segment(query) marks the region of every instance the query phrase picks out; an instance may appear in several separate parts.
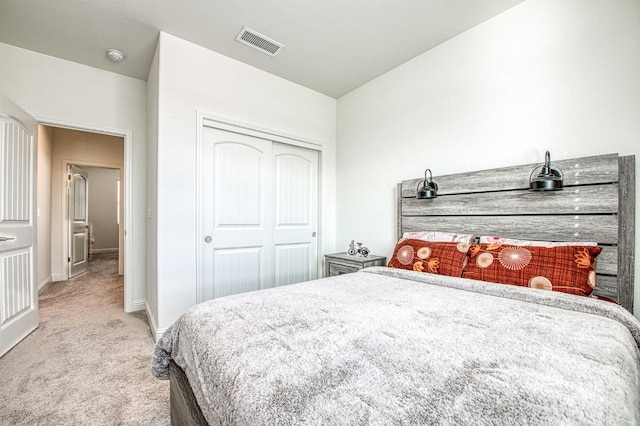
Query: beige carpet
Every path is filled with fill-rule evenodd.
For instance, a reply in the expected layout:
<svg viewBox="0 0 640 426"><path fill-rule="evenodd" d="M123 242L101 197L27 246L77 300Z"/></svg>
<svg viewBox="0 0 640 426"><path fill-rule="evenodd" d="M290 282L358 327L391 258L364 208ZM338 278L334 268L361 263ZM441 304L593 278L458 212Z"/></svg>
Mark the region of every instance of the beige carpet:
<svg viewBox="0 0 640 426"><path fill-rule="evenodd" d="M65 282L52 283L40 296L40 327L0 359L0 425L170 425L168 381L158 381L150 375L150 361L154 344L144 312L128 314L123 311L123 278L117 275L117 256L109 254L100 254L91 261L89 272Z"/></svg>

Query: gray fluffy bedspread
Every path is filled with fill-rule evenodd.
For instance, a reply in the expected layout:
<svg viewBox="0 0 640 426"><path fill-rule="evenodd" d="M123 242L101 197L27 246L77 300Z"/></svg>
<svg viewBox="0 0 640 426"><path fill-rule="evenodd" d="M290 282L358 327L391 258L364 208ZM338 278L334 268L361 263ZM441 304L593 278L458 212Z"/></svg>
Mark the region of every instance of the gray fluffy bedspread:
<svg viewBox="0 0 640 426"><path fill-rule="evenodd" d="M155 349L152 370L155 377L167 379L170 358L185 370L201 409L210 424L270 425L281 424L640 424L640 323L623 308L604 301L537 290L382 268L370 268L361 272L213 300L194 306L163 334Z"/></svg>

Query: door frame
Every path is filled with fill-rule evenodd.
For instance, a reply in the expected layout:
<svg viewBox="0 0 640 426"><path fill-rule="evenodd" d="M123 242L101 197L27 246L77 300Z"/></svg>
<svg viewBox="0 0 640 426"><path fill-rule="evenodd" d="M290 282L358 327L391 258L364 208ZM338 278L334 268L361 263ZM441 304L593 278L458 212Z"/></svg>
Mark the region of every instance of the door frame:
<svg viewBox="0 0 640 426"><path fill-rule="evenodd" d="M204 126L269 140L280 143L318 151L318 190L317 213L317 257L316 261L318 274L318 279L322 270L322 264L324 241L322 206L323 202L323 158L325 147L324 143L296 135L289 134L280 130L266 128L250 123L238 121L203 110L197 109L196 159L196 239L196 258L201 260L203 253L203 247L201 239L203 232L203 222L200 217L203 207L204 194L203 171L203 130ZM201 266L196 266L196 302L202 301L202 284L203 274Z"/></svg>
<svg viewBox="0 0 640 426"><path fill-rule="evenodd" d="M133 148L132 144L133 132L129 130L90 126L56 120L37 118L39 124L47 126L121 137L124 139L124 170L121 170L121 177L124 181L124 194L121 194L121 202L124 202L124 218L122 226L124 227L123 255L124 283L124 310L129 313L141 308L134 305L133 288L132 280L133 276L133 254L130 227L133 222L132 209L132 168ZM67 165L73 164L121 169L119 165L64 160L62 165L63 169L62 176L63 181L62 185L66 185ZM64 207L64 211L62 223L62 253L68 253L67 226L65 219L68 215L68 207ZM68 276L68 268L65 261L60 270ZM61 200L63 207L66 202L66 191L62 191ZM66 261L66 255L61 259Z"/></svg>

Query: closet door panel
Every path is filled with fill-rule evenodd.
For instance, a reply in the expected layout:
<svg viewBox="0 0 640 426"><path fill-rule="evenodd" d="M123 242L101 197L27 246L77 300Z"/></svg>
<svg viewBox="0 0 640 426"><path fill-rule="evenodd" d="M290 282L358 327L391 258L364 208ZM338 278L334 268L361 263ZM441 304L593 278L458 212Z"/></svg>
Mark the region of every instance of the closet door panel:
<svg viewBox="0 0 640 426"><path fill-rule="evenodd" d="M276 255L275 260L275 286L290 284L317 278L317 222L318 152L285 144L274 143L273 149L274 173L274 216L273 237Z"/></svg>
<svg viewBox="0 0 640 426"><path fill-rule="evenodd" d="M271 224L273 219L271 206L272 146L271 141L204 126L202 167L203 181L201 194L203 207L201 220L203 232L200 265L202 273L199 296L200 301L232 294L272 287L273 283Z"/></svg>

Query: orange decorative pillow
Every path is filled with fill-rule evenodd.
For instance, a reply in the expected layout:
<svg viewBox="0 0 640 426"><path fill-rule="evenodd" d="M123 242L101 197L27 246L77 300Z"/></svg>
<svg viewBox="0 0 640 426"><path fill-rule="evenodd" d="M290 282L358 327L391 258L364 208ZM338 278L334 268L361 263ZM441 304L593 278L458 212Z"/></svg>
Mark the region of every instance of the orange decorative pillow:
<svg viewBox="0 0 640 426"><path fill-rule="evenodd" d="M464 278L550 290L585 296L590 295L595 287L595 261L601 250L599 246L563 246L553 247L531 246L517 246L502 244L487 244L483 243L469 247L470 260L463 273Z"/></svg>
<svg viewBox="0 0 640 426"><path fill-rule="evenodd" d="M470 246L466 243L444 242L432 242L415 239L406 239L402 238L397 243L392 256L388 264L389 267L412 270L419 272L423 272L457 277L461 277L463 269L467 262L467 253Z"/></svg>

